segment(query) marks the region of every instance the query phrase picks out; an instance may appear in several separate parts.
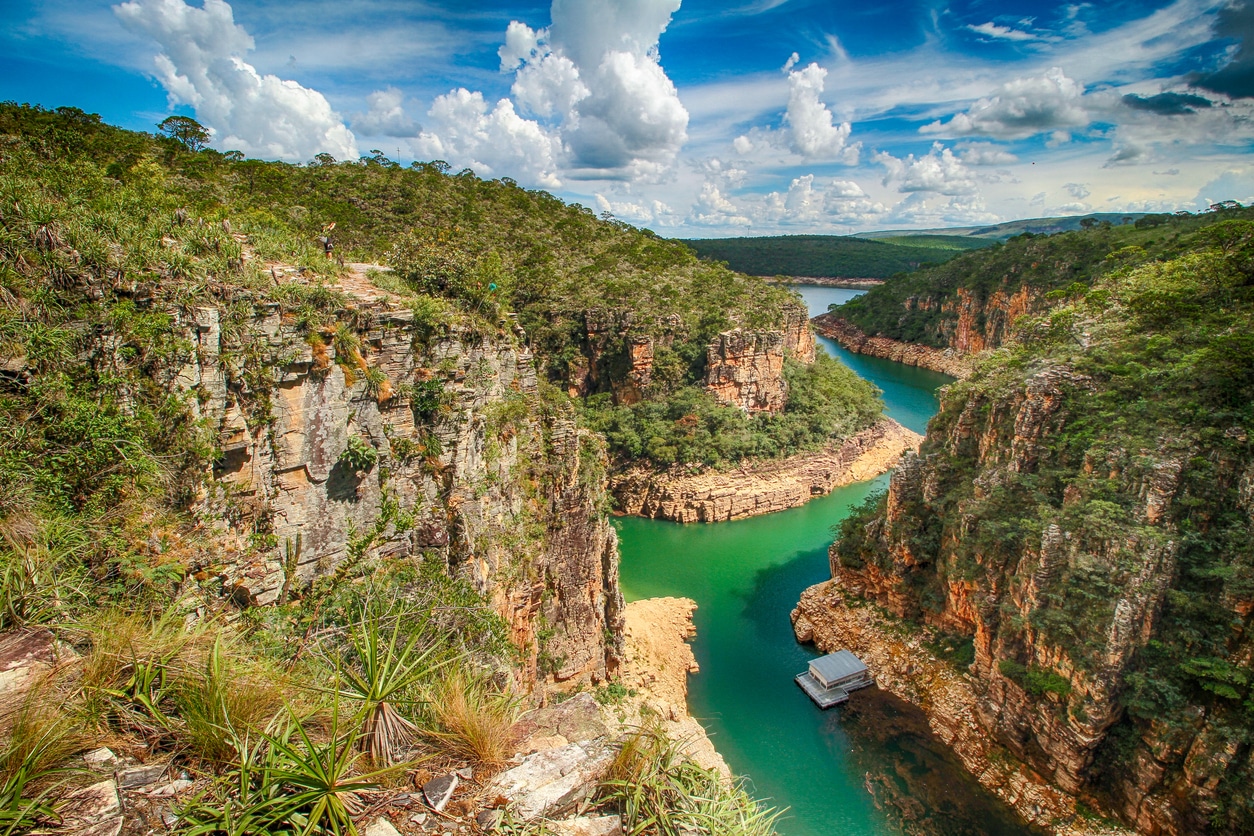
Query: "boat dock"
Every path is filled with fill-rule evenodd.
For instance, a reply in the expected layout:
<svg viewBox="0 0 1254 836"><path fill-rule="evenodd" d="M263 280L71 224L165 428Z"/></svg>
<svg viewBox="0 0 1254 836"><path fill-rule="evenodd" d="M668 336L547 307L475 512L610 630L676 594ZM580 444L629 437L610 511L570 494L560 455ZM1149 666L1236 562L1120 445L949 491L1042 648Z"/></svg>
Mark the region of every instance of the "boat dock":
<svg viewBox="0 0 1254 836"><path fill-rule="evenodd" d="M825 710L847 701L851 691L874 685L874 678L865 664L848 650L841 650L813 660L806 671L796 676L795 681L820 708Z"/></svg>

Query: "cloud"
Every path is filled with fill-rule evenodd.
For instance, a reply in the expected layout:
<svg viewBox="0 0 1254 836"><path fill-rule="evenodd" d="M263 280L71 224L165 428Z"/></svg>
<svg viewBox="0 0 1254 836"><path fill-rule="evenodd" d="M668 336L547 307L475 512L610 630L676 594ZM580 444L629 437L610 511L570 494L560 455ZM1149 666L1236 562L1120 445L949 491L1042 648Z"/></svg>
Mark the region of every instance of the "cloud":
<svg viewBox="0 0 1254 836"><path fill-rule="evenodd" d="M751 226L753 221L722 194L717 185L708 182L702 185L700 196L692 207L687 220L692 223L707 226Z"/></svg>
<svg viewBox="0 0 1254 836"><path fill-rule="evenodd" d="M1209 99L1196 95L1167 92L1151 96L1142 96L1134 94L1124 95L1121 100L1124 105L1133 109L1166 116L1187 115L1196 113L1198 109L1210 108L1213 104Z"/></svg>
<svg viewBox="0 0 1254 836"><path fill-rule="evenodd" d="M937 120L921 128L920 133L950 136L988 136L1000 139L1023 139L1040 133L1063 131L1088 125L1091 119L1081 101L1083 90L1077 82L1067 77L1059 67L1053 67L1042 76L1016 79L1001 86L989 97L979 99L964 113L955 114L947 124Z"/></svg>
<svg viewBox="0 0 1254 836"><path fill-rule="evenodd" d="M506 176L551 188L562 186L557 171L557 160L561 152L560 142L537 123L520 117L509 99L501 99L490 109L482 94L461 88L436 98L428 114L432 123L432 130L422 132L412 145L416 156L426 159L442 159L468 166L483 176Z"/></svg>
<svg viewBox="0 0 1254 836"><path fill-rule="evenodd" d="M421 131L421 126L406 115L403 107L404 93L395 87L390 87L367 95L368 112L355 117L352 122L354 128L367 136L382 136L404 138L417 137Z"/></svg>
<svg viewBox="0 0 1254 836"><path fill-rule="evenodd" d="M790 90L788 106L784 119L789 126L792 150L806 158L840 158L852 151L856 161L857 149L845 147L851 131L850 123L833 124L833 114L819 98L824 89L827 72L816 63L811 63L801 71L789 71Z"/></svg>
<svg viewBox="0 0 1254 836"><path fill-rule="evenodd" d="M784 67L788 74L789 96L783 119L785 127L779 130L757 128L733 140L733 150L742 155L748 155L757 149L771 146L782 147L808 160L826 160L857 164L861 143L848 144L852 128L849 122L835 123L833 114L821 99L828 71L813 62L801 70L792 70L798 56L794 53Z"/></svg>
<svg viewBox="0 0 1254 836"><path fill-rule="evenodd" d="M1078 200L1083 200L1091 195L1091 190L1085 184L1075 183L1073 182L1065 184L1064 189L1073 197Z"/></svg>
<svg viewBox="0 0 1254 836"><path fill-rule="evenodd" d="M999 25L990 21L979 25L969 25L965 28L971 31L995 40L1022 41L1031 41L1038 40L1038 36L1022 31Z"/></svg>
<svg viewBox="0 0 1254 836"><path fill-rule="evenodd" d="M1230 61L1216 72L1194 77L1193 82L1195 86L1235 98L1254 98L1254 51L1251 47L1251 41L1254 37L1254 5L1247 0L1238 0L1223 7L1217 15L1214 33L1216 37L1232 39L1238 41L1230 53Z"/></svg>
<svg viewBox="0 0 1254 836"><path fill-rule="evenodd" d="M948 196L971 195L979 191L974 177L959 158L938 142L934 144L928 155L916 158L912 153L903 160L885 152L875 154L875 161L883 165L886 171L883 181L885 186L896 185L899 192L932 192Z"/></svg>
<svg viewBox="0 0 1254 836"><path fill-rule="evenodd" d="M1127 143L1118 147L1103 165L1103 168L1112 168L1116 167L1141 164L1149 160L1149 149L1142 145L1133 143Z"/></svg>
<svg viewBox="0 0 1254 836"><path fill-rule="evenodd" d="M1018 161L1018 157L1003 147L988 143L977 143L973 142L959 145L960 158L964 164L978 166L1004 166Z"/></svg>
<svg viewBox="0 0 1254 836"><path fill-rule="evenodd" d="M322 94L292 81L260 73L242 58L256 46L250 34L234 22L232 8L225 0L204 0L202 9L190 6L181 0L132 0L113 7L116 16L128 30L154 39L162 50L154 59L156 76L167 91L171 106L188 104L213 135L213 144L221 149L239 150L251 156L289 160L307 159L323 151L339 158L356 158L358 154L355 137Z"/></svg>

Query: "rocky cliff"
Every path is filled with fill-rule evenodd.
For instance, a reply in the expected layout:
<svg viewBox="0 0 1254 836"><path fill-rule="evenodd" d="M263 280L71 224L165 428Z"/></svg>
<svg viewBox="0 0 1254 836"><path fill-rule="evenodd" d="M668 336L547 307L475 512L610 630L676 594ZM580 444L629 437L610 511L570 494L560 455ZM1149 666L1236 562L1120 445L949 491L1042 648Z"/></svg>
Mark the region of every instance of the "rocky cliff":
<svg viewBox="0 0 1254 836"><path fill-rule="evenodd" d="M869 336L852 323L832 313L818 315L812 320L815 330L823 336L834 340L851 352L887 359L907 365L928 369L959 378L966 378L971 372L971 363L963 351L953 348L939 349L928 346L903 342L883 336Z"/></svg>
<svg viewBox="0 0 1254 836"><path fill-rule="evenodd" d="M1239 347L1224 335L1248 328L1251 306L1246 258L1238 246L1227 253L1211 250L1115 276L1046 316L1025 320L1014 345L986 358L971 378L948 389L919 455L898 468L886 497L844 523L831 559L839 594L876 603L897 618L923 623L972 646L968 736L987 735L1014 762L1058 788L1117 815L1144 833L1248 833L1254 822L1247 791L1254 769L1249 706L1254 642L1250 639L1254 464L1249 446L1249 347ZM1234 366L1219 356L1247 357Z"/></svg>
<svg viewBox="0 0 1254 836"><path fill-rule="evenodd" d="M729 521L797 507L842 486L876 477L896 466L905 453L917 450L922 437L888 418L828 448L779 460L759 460L728 471L683 467L661 472L640 465L611 476L610 489L622 513L684 523Z"/></svg>
<svg viewBox="0 0 1254 836"><path fill-rule="evenodd" d="M515 644L523 650L523 679L603 680L617 665L622 603L618 586L616 537L604 514L604 446L596 435L577 429L570 409L547 403L538 391L535 368L519 332L502 327L492 334L454 323L429 336L414 324L414 313L384 298L339 314L354 326L311 338L275 310L261 310L246 320L225 322L221 309L201 306L181 322L193 348L176 384L195 393L196 412L218 433L221 453L200 500L202 516L212 519L226 547L212 565L197 567L201 577L217 577L240 604L267 604L295 593L317 578L341 572L363 558L418 555L473 583L511 627Z"/></svg>

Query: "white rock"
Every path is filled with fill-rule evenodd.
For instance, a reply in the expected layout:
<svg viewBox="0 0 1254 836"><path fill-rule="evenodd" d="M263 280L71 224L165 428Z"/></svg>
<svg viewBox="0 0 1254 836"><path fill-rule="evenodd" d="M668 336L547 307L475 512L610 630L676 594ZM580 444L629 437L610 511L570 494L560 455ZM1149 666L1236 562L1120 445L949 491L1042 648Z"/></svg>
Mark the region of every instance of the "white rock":
<svg viewBox="0 0 1254 836"><path fill-rule="evenodd" d="M623 836L623 831L620 816L600 816L598 817L578 817L566 820L547 823L547 829L554 836Z"/></svg>
<svg viewBox="0 0 1254 836"><path fill-rule="evenodd" d="M497 775L484 793L485 797L504 796L518 815L527 821L562 813L588 797L613 760L613 750L601 740L585 744L574 743L528 756L520 765Z"/></svg>
<svg viewBox="0 0 1254 836"><path fill-rule="evenodd" d="M361 836L400 836L399 832L387 819L380 817L369 823L365 828L361 830Z"/></svg>
<svg viewBox="0 0 1254 836"><path fill-rule="evenodd" d="M117 760L116 756L111 750L106 747L102 747L88 753L83 756L83 760L92 768L108 768Z"/></svg>
<svg viewBox="0 0 1254 836"><path fill-rule="evenodd" d="M121 802L116 782L110 778L76 791L67 800L60 812L63 818L61 832L75 836L117 836L122 828Z"/></svg>

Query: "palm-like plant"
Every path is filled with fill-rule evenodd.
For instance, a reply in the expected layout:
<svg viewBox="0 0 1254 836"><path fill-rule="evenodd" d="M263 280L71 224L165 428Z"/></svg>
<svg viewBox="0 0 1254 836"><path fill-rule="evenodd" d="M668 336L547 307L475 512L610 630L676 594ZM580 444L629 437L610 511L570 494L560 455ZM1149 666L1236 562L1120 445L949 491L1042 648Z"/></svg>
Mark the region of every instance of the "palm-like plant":
<svg viewBox="0 0 1254 836"><path fill-rule="evenodd" d="M339 695L362 702L363 719L359 746L376 763L391 765L398 751L414 739L418 728L396 709L402 703L413 704L416 700L405 696L406 691L444 664L433 660L433 655L440 645L434 641L424 648L420 646L421 634L416 633L405 640L398 620L385 638L384 629L378 619L373 617L363 620L361 635L351 640L358 664L341 671Z"/></svg>

